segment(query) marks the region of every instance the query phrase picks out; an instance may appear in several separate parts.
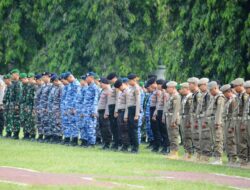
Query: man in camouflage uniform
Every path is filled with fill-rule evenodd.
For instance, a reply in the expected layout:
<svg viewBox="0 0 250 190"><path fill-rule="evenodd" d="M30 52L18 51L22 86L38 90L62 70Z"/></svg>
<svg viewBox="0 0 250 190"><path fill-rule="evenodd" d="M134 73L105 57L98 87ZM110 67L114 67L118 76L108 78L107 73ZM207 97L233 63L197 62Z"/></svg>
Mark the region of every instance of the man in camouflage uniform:
<svg viewBox="0 0 250 190"><path fill-rule="evenodd" d="M238 110L236 108L237 106L236 97L233 93L231 89L231 85L227 84L225 85L223 85L220 89L224 95L226 99L225 103L224 112L224 133L225 141L224 139L225 148L228 159L228 165L231 166L235 166L236 164L237 158L237 154L236 135L236 120L233 119L233 117L238 113L234 113Z"/></svg>
<svg viewBox="0 0 250 190"><path fill-rule="evenodd" d="M180 86L181 90L180 91L182 97L181 100L180 119L180 124L181 132L183 136L183 143L185 152L184 159L185 160L189 160L192 158L193 150L192 136L191 123L191 119L190 108L192 101L192 94L189 89L189 84L187 83L181 83Z"/></svg>
<svg viewBox="0 0 250 190"><path fill-rule="evenodd" d="M6 136L7 138L11 137L11 134L12 122L10 109L9 105L10 107L11 93L10 89L11 83L11 76L12 75L8 74L4 76L4 82L6 86L4 94L3 102L4 114L4 124L6 128Z"/></svg>
<svg viewBox="0 0 250 190"><path fill-rule="evenodd" d="M39 106L40 106L40 102L42 93L42 91L44 84L42 78L42 74L38 74L35 76L36 82L35 90L34 103L35 119L35 124L38 131L39 138L36 140L41 141L43 137L41 129L42 129L42 113Z"/></svg>
<svg viewBox="0 0 250 190"><path fill-rule="evenodd" d="M97 116L97 112L99 95L99 91L97 85L95 84L94 77L97 75L93 72L90 72L86 74L86 82L88 83L88 87L86 93L84 97L84 103L85 107L83 111L84 119L84 128L83 126L84 131L87 135L87 146L94 147L94 146L96 142L96 134Z"/></svg>
<svg viewBox="0 0 250 190"><path fill-rule="evenodd" d="M167 128L170 140L170 154L166 157L169 159L178 159L179 157L178 153L179 147L178 136L179 138L179 127L180 121L179 114L181 103L181 98L179 94L176 89L177 84L175 81L171 81L167 83L167 91L170 97L169 98L164 108L164 115L166 118L167 124Z"/></svg>
<svg viewBox="0 0 250 190"><path fill-rule="evenodd" d="M20 79L22 83L22 88L21 101L20 108L21 106L20 117L21 121L21 125L23 128L24 135L23 139L25 140L29 139L29 125L28 121L29 115L28 108L29 102L28 95L29 87L27 75L26 73L20 73Z"/></svg>
<svg viewBox="0 0 250 190"><path fill-rule="evenodd" d="M250 80L249 80L244 83L245 90L246 88L246 93L248 94L248 98L245 104L244 111L244 116L243 121L246 127L247 132L248 146L248 166L250 166Z"/></svg>
<svg viewBox="0 0 250 190"><path fill-rule="evenodd" d="M10 86L10 93L11 95L9 107L10 111L10 115L12 124L11 132L13 133L13 139L19 139L20 125L21 125L20 118L20 109L22 90L22 85L20 81L19 80L19 73L20 73L18 69L15 69L10 72L10 73L12 76L12 82Z"/></svg>
<svg viewBox="0 0 250 190"><path fill-rule="evenodd" d="M202 145L203 149L203 155L209 157L214 156L214 160L210 164L216 165L220 165L222 164L223 144L223 114L225 102L225 98L223 94L219 91L219 87L217 83L218 82L213 81L208 84L208 87L211 95L211 99L208 108L206 112L206 119L202 126L203 129L208 127L207 133L202 135L204 139L203 139L202 143L204 143L204 145ZM205 159L208 160L210 159Z"/></svg>
<svg viewBox="0 0 250 190"><path fill-rule="evenodd" d="M50 137L47 132L49 124L49 119L48 106L49 102L48 101L49 93L51 89L50 77L50 73L44 71L42 79L44 83L44 85L41 90L41 92L39 104L39 108L38 108L41 113L41 124L42 124L40 129L38 129L39 137L40 142L48 142L50 139ZM44 140L43 138L44 135Z"/></svg>
<svg viewBox="0 0 250 190"><path fill-rule="evenodd" d="M247 141L248 141L247 137L247 133L246 126L244 122L244 116L243 118L244 110L244 106L247 105L248 95L245 90L243 84L244 86L244 79L240 78L237 78L231 82L232 85L237 94L236 93L236 97L237 105L236 110L237 115L235 115L234 119L235 119L237 124L236 127L237 133L236 131L237 137L237 151L239 159L240 165L244 167L247 165L248 154Z"/></svg>
<svg viewBox="0 0 250 190"><path fill-rule="evenodd" d="M199 90L198 85L199 79L195 77L190 77L187 82L189 83L189 88L192 93L192 102L190 111L191 115L191 121L192 137L193 147L194 145L195 157L196 161L199 161L201 156L200 143L200 139L201 129L199 128L197 116L197 110L198 102L199 102L201 98L201 94Z"/></svg>

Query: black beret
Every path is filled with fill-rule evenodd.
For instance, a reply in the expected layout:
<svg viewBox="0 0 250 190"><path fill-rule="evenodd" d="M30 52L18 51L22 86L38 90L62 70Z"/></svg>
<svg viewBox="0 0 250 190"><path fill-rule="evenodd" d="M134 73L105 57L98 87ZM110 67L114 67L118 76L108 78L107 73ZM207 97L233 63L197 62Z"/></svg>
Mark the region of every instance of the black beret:
<svg viewBox="0 0 250 190"><path fill-rule="evenodd" d="M123 82L122 79L118 79L114 84L115 89L116 88L120 88Z"/></svg>
<svg viewBox="0 0 250 190"><path fill-rule="evenodd" d="M36 74L35 77L36 80L38 80L42 78L42 74Z"/></svg>
<svg viewBox="0 0 250 190"><path fill-rule="evenodd" d="M107 77L108 80L112 80L113 78L117 77L116 73L110 73Z"/></svg>
<svg viewBox="0 0 250 190"><path fill-rule="evenodd" d="M100 79L100 83L107 84L109 84L109 80L107 78L101 77Z"/></svg>
<svg viewBox="0 0 250 190"><path fill-rule="evenodd" d="M157 81L156 79L156 83L159 85L164 85L162 84L166 81L162 79L158 79Z"/></svg>
<svg viewBox="0 0 250 190"><path fill-rule="evenodd" d="M149 86L147 82L146 82L144 86L146 88L150 87Z"/></svg>
<svg viewBox="0 0 250 190"><path fill-rule="evenodd" d="M53 82L58 79L58 75L54 73L55 74L52 74L51 78L51 82Z"/></svg>
<svg viewBox="0 0 250 190"><path fill-rule="evenodd" d="M51 74L48 72L44 72L43 71L42 76L49 76L49 78Z"/></svg>
<svg viewBox="0 0 250 190"><path fill-rule="evenodd" d="M153 77L151 78L146 82L148 86L149 86L155 83L156 82L156 78Z"/></svg>
<svg viewBox="0 0 250 190"><path fill-rule="evenodd" d="M157 79L157 76L153 74L149 75L148 74L148 79L153 78Z"/></svg>
<svg viewBox="0 0 250 190"><path fill-rule="evenodd" d="M137 77L136 74L129 74L127 78L130 80L135 79Z"/></svg>
<svg viewBox="0 0 250 190"><path fill-rule="evenodd" d="M162 84L162 88L165 89L167 89L167 83L170 81L167 80L163 82L165 83Z"/></svg>

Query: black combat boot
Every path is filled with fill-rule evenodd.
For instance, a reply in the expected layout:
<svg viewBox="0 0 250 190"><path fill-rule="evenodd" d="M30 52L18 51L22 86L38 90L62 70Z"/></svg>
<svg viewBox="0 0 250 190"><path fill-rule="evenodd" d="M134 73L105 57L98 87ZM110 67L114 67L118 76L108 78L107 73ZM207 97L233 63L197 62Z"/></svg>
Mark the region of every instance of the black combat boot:
<svg viewBox="0 0 250 190"><path fill-rule="evenodd" d="M109 143L105 143L102 148L104 150L108 150L110 148L110 144Z"/></svg>
<svg viewBox="0 0 250 190"><path fill-rule="evenodd" d="M77 146L78 144L78 139L79 138L76 137L72 138L71 145L72 146Z"/></svg>
<svg viewBox="0 0 250 190"><path fill-rule="evenodd" d="M40 134L37 139L38 142L43 143L43 136L44 135Z"/></svg>
<svg viewBox="0 0 250 190"><path fill-rule="evenodd" d="M57 139L56 144L60 144L62 141L62 136L57 136Z"/></svg>
<svg viewBox="0 0 250 190"><path fill-rule="evenodd" d="M13 137L14 140L18 140L19 138L19 130L18 132L14 132Z"/></svg>
<svg viewBox="0 0 250 190"><path fill-rule="evenodd" d="M24 135L22 139L23 140L27 140L29 138L29 134L28 133L24 133Z"/></svg>
<svg viewBox="0 0 250 190"><path fill-rule="evenodd" d="M7 138L11 138L11 132L7 132L5 136Z"/></svg>
<svg viewBox="0 0 250 190"><path fill-rule="evenodd" d="M33 143L35 140L35 135L33 134L34 135L30 135L30 139Z"/></svg>
<svg viewBox="0 0 250 190"><path fill-rule="evenodd" d="M70 145L70 138L64 138L64 141L60 144L68 146Z"/></svg>

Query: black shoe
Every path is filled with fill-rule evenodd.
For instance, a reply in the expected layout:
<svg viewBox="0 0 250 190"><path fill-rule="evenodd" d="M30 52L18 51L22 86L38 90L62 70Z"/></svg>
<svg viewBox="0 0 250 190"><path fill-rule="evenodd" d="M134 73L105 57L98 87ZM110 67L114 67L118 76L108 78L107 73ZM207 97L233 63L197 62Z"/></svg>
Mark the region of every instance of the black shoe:
<svg viewBox="0 0 250 190"><path fill-rule="evenodd" d="M23 136L22 140L28 140L29 138L29 134L28 133L24 133L24 138Z"/></svg>
<svg viewBox="0 0 250 190"><path fill-rule="evenodd" d="M138 148L136 147L132 147L131 152L131 153L136 154L138 153Z"/></svg>
<svg viewBox="0 0 250 190"><path fill-rule="evenodd" d="M150 141L148 146L145 148L149 149L152 149L153 147L153 141Z"/></svg>
<svg viewBox="0 0 250 190"><path fill-rule="evenodd" d="M14 132L13 138L14 140L18 140L19 138L19 132Z"/></svg>
<svg viewBox="0 0 250 190"><path fill-rule="evenodd" d="M4 136L7 138L11 138L11 132L6 132L8 133Z"/></svg>
<svg viewBox="0 0 250 190"><path fill-rule="evenodd" d="M89 144L88 147L91 148L95 148L95 144Z"/></svg>
<svg viewBox="0 0 250 190"><path fill-rule="evenodd" d="M46 135L44 139L44 143L49 143L51 138L51 136L47 135Z"/></svg>
<svg viewBox="0 0 250 190"><path fill-rule="evenodd" d="M81 141L80 146L82 147L86 147L88 143L87 142L87 141L83 139L79 140Z"/></svg>
<svg viewBox="0 0 250 190"><path fill-rule="evenodd" d="M35 135L31 135L30 137L30 141L34 142L36 139L35 140Z"/></svg>
<svg viewBox="0 0 250 190"><path fill-rule="evenodd" d="M119 146L116 144L112 144L111 149L111 150L116 151L118 151Z"/></svg>
<svg viewBox="0 0 250 190"><path fill-rule="evenodd" d="M64 140L61 144L68 146L70 145L70 138L64 138Z"/></svg>
<svg viewBox="0 0 250 190"><path fill-rule="evenodd" d="M37 139L38 142L43 143L43 135L39 135Z"/></svg>
<svg viewBox="0 0 250 190"><path fill-rule="evenodd" d="M167 155L169 152L168 148L164 148L166 147L162 148L163 149L159 152L162 153L160 154Z"/></svg>
<svg viewBox="0 0 250 190"><path fill-rule="evenodd" d="M128 152L128 147L126 146L121 146L123 147L119 150L123 152Z"/></svg>
<svg viewBox="0 0 250 190"><path fill-rule="evenodd" d="M159 152L159 147L154 147L151 151L156 153Z"/></svg>
<svg viewBox="0 0 250 190"><path fill-rule="evenodd" d="M102 149L104 150L108 150L110 146L107 142L106 144L103 145Z"/></svg>
<svg viewBox="0 0 250 190"><path fill-rule="evenodd" d="M77 146L78 144L78 139L79 138L75 137L73 138L72 139L72 140L70 144L72 146Z"/></svg>

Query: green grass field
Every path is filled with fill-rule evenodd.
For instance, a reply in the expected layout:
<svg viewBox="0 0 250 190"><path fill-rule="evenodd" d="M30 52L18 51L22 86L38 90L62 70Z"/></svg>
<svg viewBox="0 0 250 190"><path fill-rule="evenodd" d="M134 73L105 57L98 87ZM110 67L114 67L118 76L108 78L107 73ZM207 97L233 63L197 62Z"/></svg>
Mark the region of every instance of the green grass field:
<svg viewBox="0 0 250 190"><path fill-rule="evenodd" d="M166 159L163 155L152 153L149 150L145 149L145 145L141 145L140 153L136 155L124 153L100 150L100 147L92 148L68 147L60 145L42 144L36 142L20 141L0 138L0 166L4 166L21 167L45 172L56 173L79 173L89 175L93 174L102 176L151 176L155 175L150 171L190 171L210 173L218 173L237 176L250 177L250 170L237 168L230 168L226 166L214 166L194 163L181 161L171 161ZM230 188L202 182L197 183L191 182L181 182L172 180L154 179L150 180L126 179L116 179L115 182L139 186L135 188L135 186L125 186L118 189L139 189L140 185L144 187L143 189L186 189L232 189ZM105 189L105 188L81 186L45 186L22 186L0 182L0 189L83 189ZM106 181L114 181L113 179L107 177L99 179Z"/></svg>

